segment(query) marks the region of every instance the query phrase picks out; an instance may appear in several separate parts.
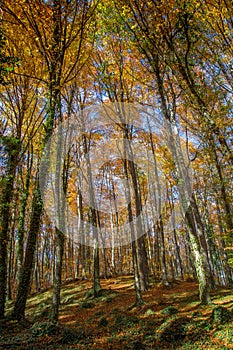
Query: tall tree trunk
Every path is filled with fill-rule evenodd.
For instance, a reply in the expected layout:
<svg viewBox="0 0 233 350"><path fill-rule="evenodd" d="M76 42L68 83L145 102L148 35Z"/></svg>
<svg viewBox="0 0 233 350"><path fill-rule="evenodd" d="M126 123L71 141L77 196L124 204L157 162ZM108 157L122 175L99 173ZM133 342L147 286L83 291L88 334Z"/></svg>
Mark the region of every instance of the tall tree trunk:
<svg viewBox="0 0 233 350"><path fill-rule="evenodd" d="M168 274L166 258L165 240L164 237L164 227L162 218L160 216L160 218L157 223L158 233L159 234L161 239L160 238L161 259L162 277L162 284L167 287L170 285L168 281Z"/></svg>
<svg viewBox="0 0 233 350"><path fill-rule="evenodd" d="M175 245L177 258L179 266L179 273L182 279L184 278L183 270L183 266L180 252L180 248L178 244L177 237L176 229L174 227L173 232L173 233Z"/></svg>
<svg viewBox="0 0 233 350"><path fill-rule="evenodd" d="M143 303L143 301L141 291L140 279L138 262L136 245L135 241L135 237L134 226L130 225L131 242L132 252L133 265L134 275L135 285L136 303L134 304L139 305ZM125 194L127 203L128 203L127 207L128 219L129 223L133 223L133 216L131 204L131 194L130 190L129 181L128 183L129 177L128 162L125 156L124 158L124 172L127 180L126 183L126 189ZM126 152L125 148L124 151Z"/></svg>
<svg viewBox="0 0 233 350"><path fill-rule="evenodd" d="M227 253L226 247L226 243L224 239L224 229L219 204L218 198L216 192L216 205L218 221L219 229L221 238L220 240L222 251L223 256L225 261L224 261L223 265L227 280L227 285L230 285L232 282L233 281L232 270L229 265L228 263L228 259L229 257Z"/></svg>
<svg viewBox="0 0 233 350"><path fill-rule="evenodd" d="M213 138L211 138L211 147L214 154L215 165L216 167L219 178L220 183L221 199L223 203L224 212L225 220L229 234L230 237L233 237L233 214L231 205L229 197L227 194L227 191L225 181L222 170L221 164L218 158L218 157L215 144Z"/></svg>
<svg viewBox="0 0 233 350"><path fill-rule="evenodd" d="M57 323L59 314L60 298L61 283L62 277L62 262L64 250L64 233L57 228L56 229L56 250L55 265L54 274L53 293L53 297L52 308L51 312L50 319L52 323Z"/></svg>
<svg viewBox="0 0 233 350"><path fill-rule="evenodd" d="M16 299L13 311L11 317L18 320L25 318L25 310L27 298L30 289L31 281L31 275L33 264L34 258L34 254L36 247L37 240L37 236L40 226L40 220L42 212L42 208L43 208L40 190L38 176L37 174L37 178L33 194L32 209L30 224L27 241L25 253L25 257L17 291Z"/></svg>
<svg viewBox="0 0 233 350"><path fill-rule="evenodd" d="M66 205L65 198L67 193L68 181L68 171L70 166L69 149L67 155L66 140L66 135L64 135L63 127L62 122L58 127L58 136L56 152L56 163L55 186L55 205L56 215L58 223L58 227L56 227L55 232L56 254L55 258L54 275L53 298L52 308L51 312L50 319L52 323L58 323L60 300L60 294L62 278L62 273L63 259L65 240L64 231L65 233L65 226L66 224L64 219L66 214ZM58 92L56 98L56 114L59 118L60 122L62 120L61 115L61 99L60 92ZM61 162L63 154L64 160L65 161Z"/></svg>
<svg viewBox="0 0 233 350"><path fill-rule="evenodd" d="M162 215L162 210L161 189L160 180L158 172L158 164L155 150L155 146L153 141L153 137L150 123L147 117L147 123L149 131L150 139L150 146L152 151L154 167L155 178L156 186L153 184L154 197L155 199L154 201L156 213L155 214L157 217L157 233L160 237L160 248L158 251L159 254L158 259L160 258L160 263L162 275L162 283L163 285L168 287L169 285L168 279L168 275L166 259L165 240L164 237L164 227ZM157 188L157 192L156 194L156 189Z"/></svg>
<svg viewBox="0 0 233 350"><path fill-rule="evenodd" d="M137 221L136 229L137 233L137 237L136 241L137 245L138 266L139 270L140 285L141 291L146 291L149 287L149 271L147 255L145 245L141 215L142 206L137 173L136 168L134 162L134 157L130 142L125 142L130 140L130 136L129 131L127 125L123 124L124 128L123 130L124 142L124 151L126 155L127 160L128 171L131 176L133 187L135 201L135 205Z"/></svg>
<svg viewBox="0 0 233 350"><path fill-rule="evenodd" d="M89 197L91 209L90 207L90 217L92 226L93 240L93 291L94 297L97 297L100 289L101 289L100 284L100 269L99 262L99 236L98 232L99 222L99 218L97 210L95 208L95 195L93 185L93 183L91 165L87 139L85 133L83 136L84 151L85 153L86 165L87 169L88 187Z"/></svg>
<svg viewBox="0 0 233 350"><path fill-rule="evenodd" d="M200 299L203 304L210 304L210 300L209 291L211 287L209 265L205 247L203 247L203 239L199 240L199 237L203 238L203 225L198 211L197 206L192 190L190 175L186 166L183 153L181 146L179 134L173 128L171 122L171 113L167 107L164 92L163 83L161 79L158 60L156 63L156 74L162 103L162 107L166 120L168 143L176 169L177 186L180 199L180 204L182 211L186 218L190 233L190 241L192 246L192 250L194 254L195 266L199 283Z"/></svg>
<svg viewBox="0 0 233 350"><path fill-rule="evenodd" d="M5 315L6 290L7 286L7 254L8 236L8 232L11 215L11 205L13 194L14 182L17 164L20 148L20 144L19 140L13 137L9 137L5 136L7 137L2 138L2 145L7 156L8 161L7 161L5 173L1 178L1 192L0 215L0 319L3 319Z"/></svg>
<svg viewBox="0 0 233 350"><path fill-rule="evenodd" d="M40 292L41 290L41 281L40 268L39 259L38 248L38 244L37 244L35 257L34 268L34 289L36 293Z"/></svg>
<svg viewBox="0 0 233 350"><path fill-rule="evenodd" d="M24 256L24 231L25 215L28 198L29 194L29 190L31 173L33 158L32 156L30 160L30 156L29 151L28 154L28 159L29 159L28 163L25 187L23 190L22 200L21 201L19 219L18 228L17 237L18 235L17 248L17 279L19 280L20 275L22 267Z"/></svg>
<svg viewBox="0 0 233 350"><path fill-rule="evenodd" d="M98 229L96 228L94 228L94 241L93 254L94 264L93 269L94 267L93 276L93 293L94 297L98 297L100 288L100 273L99 250L98 235L95 231Z"/></svg>
<svg viewBox="0 0 233 350"><path fill-rule="evenodd" d="M188 225L190 229L189 234L192 252L193 253L195 266L198 280L199 284L199 297L202 304L206 305L211 304L211 301L209 293L210 289L210 279L209 279L207 263L204 250L201 248L199 239L198 238L194 216L192 213L192 207L190 207L188 211L186 213L186 220Z"/></svg>
<svg viewBox="0 0 233 350"><path fill-rule="evenodd" d="M7 301L12 300L12 290L11 286L12 280L12 272L14 257L14 251L15 247L14 242L14 238L15 220L15 212L13 215L13 219L11 231L11 236L9 241L8 258L8 262L7 260L8 265L7 272Z"/></svg>

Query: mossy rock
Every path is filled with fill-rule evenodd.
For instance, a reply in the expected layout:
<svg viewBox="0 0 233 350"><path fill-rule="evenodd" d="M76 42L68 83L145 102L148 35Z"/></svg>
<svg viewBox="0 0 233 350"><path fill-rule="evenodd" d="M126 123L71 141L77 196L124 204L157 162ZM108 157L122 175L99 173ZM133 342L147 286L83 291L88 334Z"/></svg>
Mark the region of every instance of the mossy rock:
<svg viewBox="0 0 233 350"><path fill-rule="evenodd" d="M84 331L82 329L76 330L73 329L68 327L63 327L61 333L61 343L64 344L73 344L81 341L86 339L86 335Z"/></svg>
<svg viewBox="0 0 233 350"><path fill-rule="evenodd" d="M228 309L221 306L218 306L214 308L212 312L212 316L211 316L214 321L215 322L219 324L224 324L232 321L232 314Z"/></svg>
<svg viewBox="0 0 233 350"><path fill-rule="evenodd" d="M186 335L187 330L187 326L190 320L186 317L181 317L179 318L174 318L170 319L161 325L157 330L157 336L158 340L168 342L180 341L184 339Z"/></svg>
<svg viewBox="0 0 233 350"><path fill-rule="evenodd" d="M39 337L44 335L53 336L58 334L59 332L59 327L57 324L53 324L49 322L36 322L31 328L30 333L33 335L31 336Z"/></svg>
<svg viewBox="0 0 233 350"><path fill-rule="evenodd" d="M167 307L162 310L161 309L161 314L170 316L171 315L177 314L178 313L178 309L173 306L169 306Z"/></svg>

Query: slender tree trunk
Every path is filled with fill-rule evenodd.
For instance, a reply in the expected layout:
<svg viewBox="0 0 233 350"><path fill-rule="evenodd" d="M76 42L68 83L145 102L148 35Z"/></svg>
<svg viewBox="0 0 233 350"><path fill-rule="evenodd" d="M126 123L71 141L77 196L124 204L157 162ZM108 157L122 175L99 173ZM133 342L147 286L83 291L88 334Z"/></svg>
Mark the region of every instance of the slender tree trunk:
<svg viewBox="0 0 233 350"><path fill-rule="evenodd" d="M38 247L38 243L37 245L35 257L34 270L34 282L35 284L34 289L36 293L41 291L41 282L40 267L39 260Z"/></svg>
<svg viewBox="0 0 233 350"><path fill-rule="evenodd" d="M168 281L168 274L166 258L165 242L164 235L164 227L162 218L160 217L157 224L158 228L158 233L160 234L161 242L161 247L160 245L161 251L161 258L162 276L162 284L167 287L170 285Z"/></svg>
<svg viewBox="0 0 233 350"><path fill-rule="evenodd" d="M214 279L211 272L211 265L210 258L208 254L207 238L205 233L206 229L208 229L203 223L201 218L197 204L196 199L193 194L191 201L192 211L194 213L194 217L196 222L198 233L198 237L200 241L200 246L202 250L203 258L205 262L206 267L210 286L210 289L214 289L215 285Z"/></svg>
<svg viewBox="0 0 233 350"><path fill-rule="evenodd" d="M13 252L14 246L13 242L14 238L14 233L12 233L12 235L10 239L9 244L8 260L7 263L8 261L7 284L7 299L8 301L12 300L12 288L11 290L12 275L13 257Z"/></svg>
<svg viewBox="0 0 233 350"><path fill-rule="evenodd" d="M179 267L179 273L182 280L183 280L184 276L183 270L183 266L181 256L180 249L177 238L176 221L176 215L174 209L174 204L173 197L171 194L171 204L170 202L172 224L173 232L174 241L175 245L177 259Z"/></svg>
<svg viewBox="0 0 233 350"><path fill-rule="evenodd" d="M124 151L127 156L128 160L127 164L128 168L128 172L130 173L132 180L134 193L135 203L137 222L136 228L137 234L137 247L138 265L139 271L140 285L141 291L146 291L149 287L149 269L148 264L147 253L145 247L145 245L141 215L142 206L137 174L134 162L133 152L131 148L130 142L125 142L130 140L129 130L128 130L126 125L124 125Z"/></svg>
<svg viewBox="0 0 233 350"><path fill-rule="evenodd" d="M201 303L206 305L211 304L211 301L209 293L210 287L209 277L207 273L208 269L206 265L206 259L204 258L204 254L202 249L201 248L200 243L198 237L196 233L196 224L190 208L186 213L186 217L187 223L190 229L189 235L191 244L191 248L193 253L196 271L199 284L199 296Z"/></svg>
<svg viewBox="0 0 233 350"><path fill-rule="evenodd" d="M161 190L160 180L159 178L157 160L155 149L155 146L153 140L150 122L149 121L147 117L147 122L150 134L150 146L152 151L154 167L155 179L157 191L157 196L156 194L156 190L154 184L153 186L155 202L155 207L157 212L154 214L158 217L157 222L157 234L160 235L160 247L158 259L160 258L161 263L160 263L162 275L162 283L163 285L168 287L169 285L168 279L168 275L166 259L165 240L164 237L164 228L162 214Z"/></svg>
<svg viewBox="0 0 233 350"><path fill-rule="evenodd" d="M60 295L62 279L62 274L63 260L65 241L65 225L66 205L65 198L67 193L68 179L68 170L70 165L69 152L67 157L66 140L66 135L64 135L63 126L61 123L58 127L58 139L56 151L56 163L55 186L55 207L58 222L58 226L55 230L56 256L55 255L53 299L52 308L51 312L50 319L52 323L58 323L60 300ZM56 97L56 107L58 116L61 122L61 97L59 92ZM63 155L66 160L61 164L62 155Z"/></svg>
<svg viewBox="0 0 233 350"><path fill-rule="evenodd" d="M173 232L173 233L175 245L177 257L178 262L179 266L179 272L182 279L182 281L184 277L183 270L183 266L180 252L180 248L178 244L177 237L176 229L174 227Z"/></svg>
<svg viewBox="0 0 233 350"><path fill-rule="evenodd" d="M33 265L35 248L36 248L37 239L37 235L40 227L40 220L43 206L42 205L42 201L40 191L39 182L37 178L33 195L31 219L25 253L25 257L22 271L20 277L17 293L16 299L12 315L12 318L19 320L25 318L25 310L27 298L30 290L31 280L31 274Z"/></svg>
<svg viewBox="0 0 233 350"><path fill-rule="evenodd" d="M220 240L221 248L224 259L223 266L227 281L226 284L229 285L231 284L233 279L232 276L232 270L229 265L228 262L228 257L229 259L226 249L225 251L226 245L226 243L223 237L224 237L224 229L222 221L218 198L216 192L216 205L218 222L220 234L221 239Z"/></svg>
<svg viewBox="0 0 233 350"><path fill-rule="evenodd" d="M223 176L221 165L219 161L217 153L215 143L214 145L214 140L211 139L211 143L213 154L214 152L215 165L218 173L220 184L221 195L221 199L223 203L223 207L225 212L225 221L227 225L227 229L229 230L231 238L232 236L233 238L233 233L232 235L233 229L233 215L230 201L229 200L229 196L227 195L227 191L225 183L225 180Z"/></svg>
<svg viewBox="0 0 233 350"><path fill-rule="evenodd" d="M100 287L100 274L99 257L99 245L97 239L97 233L94 233L94 247L93 251L94 265L93 285L93 293L94 297L97 297L99 293Z"/></svg>
<svg viewBox="0 0 233 350"><path fill-rule="evenodd" d="M99 223L99 219L97 210L95 208L95 196L94 192L92 175L91 168L91 163L90 159L88 146L87 139L85 135L83 135L83 140L85 156L87 169L88 185L89 197L91 206L90 211L90 217L92 225L93 235L93 262L94 260L93 267L93 291L94 297L97 297L100 289L101 289L100 284L100 277L99 254L99 236L98 231Z"/></svg>
<svg viewBox="0 0 233 350"><path fill-rule="evenodd" d="M82 193L80 188L78 188L78 219L79 217L78 226L78 231L80 243L79 248L79 254L80 258L79 261L81 269L81 279L84 280L86 279L86 255L85 236L84 231L83 212L83 202ZM81 187L81 181L80 179L79 184Z"/></svg>
<svg viewBox="0 0 233 350"><path fill-rule="evenodd" d="M137 253L136 245L135 240L135 234L133 225L130 225L131 242L132 252L133 265L134 275L135 285L136 301L135 305L139 305L143 303L143 301L141 293L141 289L139 271ZM126 190L125 194L126 196L126 200L128 204L127 206L128 220L131 224L133 221L133 216L131 204L131 197L130 188L128 180L129 176L128 171L128 163L126 158L125 156L124 163L124 172L127 180L126 183Z"/></svg>
<svg viewBox="0 0 233 350"><path fill-rule="evenodd" d="M5 315L6 289L7 289L7 255L8 235L8 231L10 222L11 214L11 204L13 196L13 192L14 182L17 164L18 156L20 148L20 143L18 139L9 137L5 137L3 140L3 146L7 155L8 160L7 163L5 173L1 178L1 192L0 215L0 319L3 319Z"/></svg>
<svg viewBox="0 0 233 350"><path fill-rule="evenodd" d="M107 248L103 248L102 251L102 256L104 265L103 270L103 275L106 280L108 277L108 269L107 254Z"/></svg>
<svg viewBox="0 0 233 350"><path fill-rule="evenodd" d="M24 256L24 231L25 215L28 198L29 194L29 190L31 173L32 164L33 158L31 158L30 164L28 164L25 187L23 190L23 194L21 203L20 208L19 221L18 226L18 230L17 237L18 235L17 250L17 271L18 281L19 279L22 267ZM28 158L29 156L29 151L28 153Z"/></svg>
<svg viewBox="0 0 233 350"><path fill-rule="evenodd" d="M178 190L180 198L180 202L182 210L185 215L187 224L189 228L190 241L192 248L199 285L200 299L203 304L210 304L211 300L209 294L211 287L210 271L206 249L206 242L203 241L203 226L197 207L196 201L192 191L190 177L184 161L183 153L181 147L179 135L177 133L176 140L170 123L167 123L169 139L169 145L176 168L176 174L178 182Z"/></svg>
<svg viewBox="0 0 233 350"><path fill-rule="evenodd" d="M60 298L61 283L62 277L62 262L64 250L64 233L57 228L56 229L56 256L54 274L53 295L52 309L51 312L50 319L52 323L57 323L59 314Z"/></svg>

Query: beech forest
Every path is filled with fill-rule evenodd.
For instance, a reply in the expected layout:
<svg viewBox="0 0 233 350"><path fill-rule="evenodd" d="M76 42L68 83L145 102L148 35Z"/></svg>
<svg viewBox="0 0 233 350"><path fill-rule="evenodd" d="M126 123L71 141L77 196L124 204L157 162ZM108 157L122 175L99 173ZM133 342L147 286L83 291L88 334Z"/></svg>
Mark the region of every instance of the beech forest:
<svg viewBox="0 0 233 350"><path fill-rule="evenodd" d="M215 349L233 349L233 102L233 5L231 0L5 0L0 2L0 321L0 349Z"/></svg>

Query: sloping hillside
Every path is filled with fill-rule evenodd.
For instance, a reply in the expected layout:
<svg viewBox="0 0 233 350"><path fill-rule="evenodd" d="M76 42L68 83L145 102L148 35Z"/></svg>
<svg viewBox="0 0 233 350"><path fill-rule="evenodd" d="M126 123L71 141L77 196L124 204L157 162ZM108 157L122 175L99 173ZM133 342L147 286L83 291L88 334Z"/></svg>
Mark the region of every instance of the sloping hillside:
<svg viewBox="0 0 233 350"><path fill-rule="evenodd" d="M134 289L132 277L123 277L114 279L102 280L102 290L98 298L93 299L90 292L91 281L78 281L63 286L61 297L60 326L50 325L48 321L52 294L51 290L32 296L28 302L26 315L28 319L21 323L8 320L0 324L0 349L52 349L133 349L206 349L233 349L233 330L232 319L233 299L232 290L220 289L212 293L213 305L206 307L200 305L198 298L198 285L194 282L184 282L176 281L169 290L155 284L151 285L150 291L143 293L144 305L134 307ZM8 313L12 305L8 304Z"/></svg>

